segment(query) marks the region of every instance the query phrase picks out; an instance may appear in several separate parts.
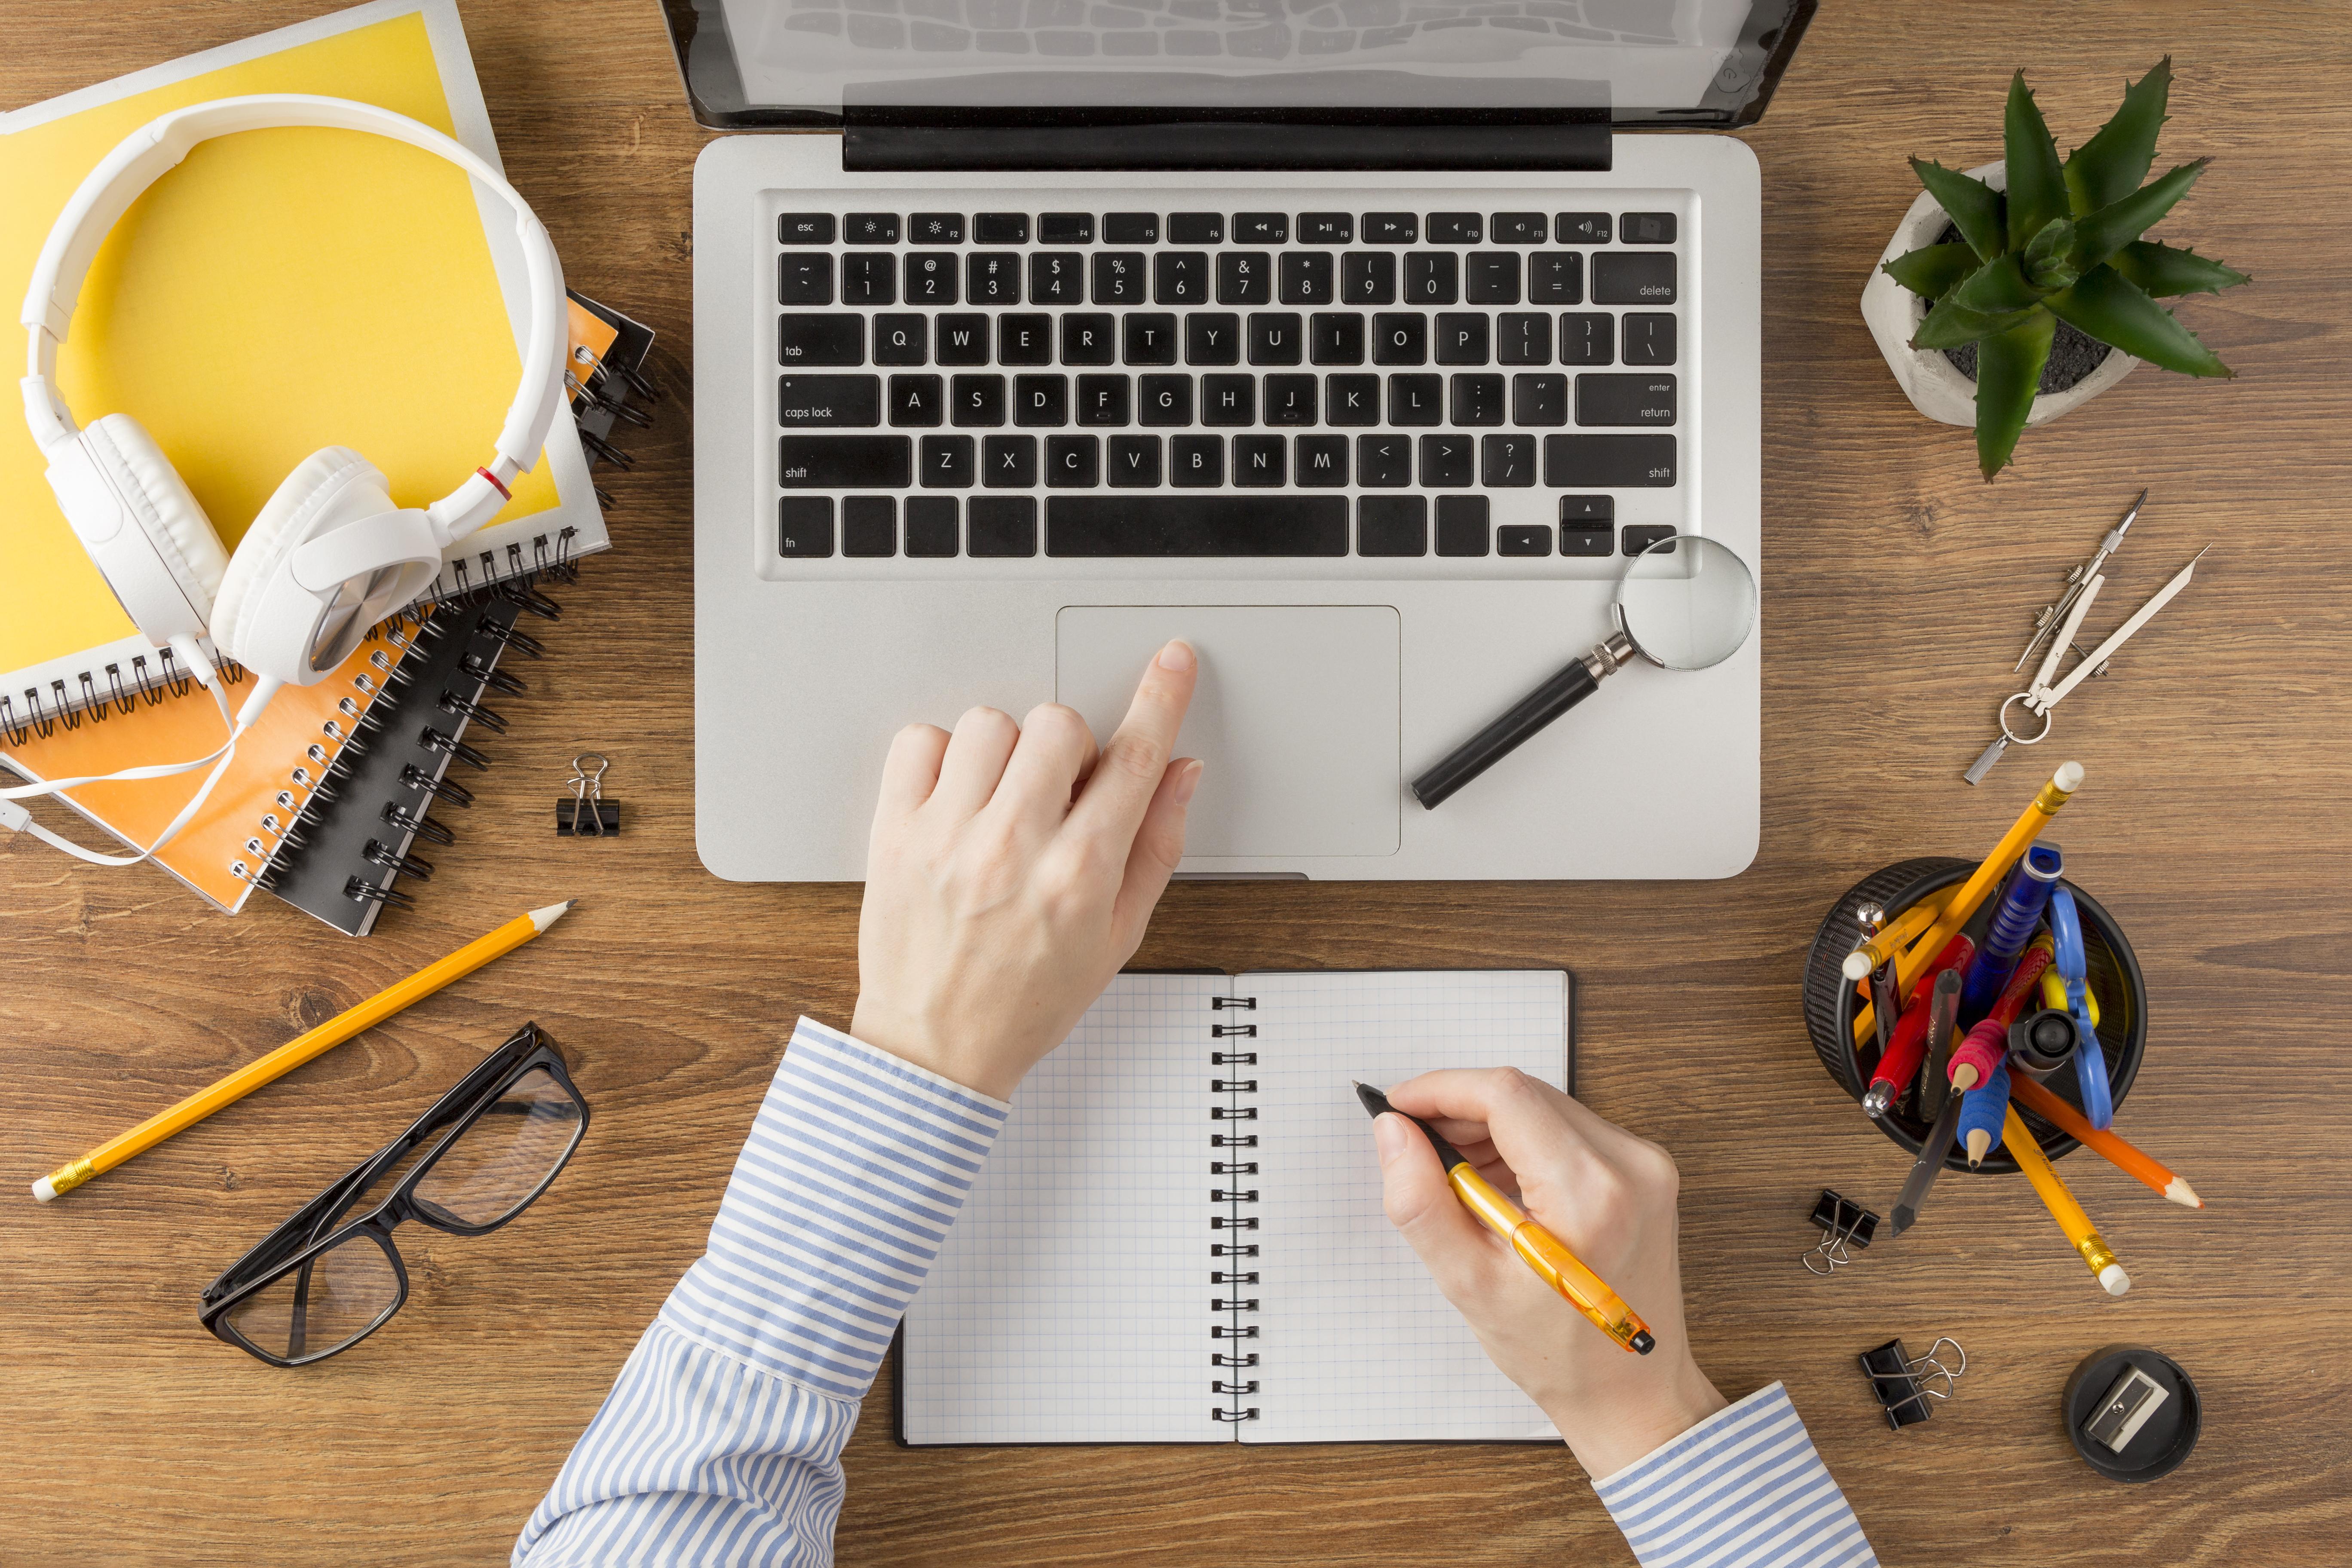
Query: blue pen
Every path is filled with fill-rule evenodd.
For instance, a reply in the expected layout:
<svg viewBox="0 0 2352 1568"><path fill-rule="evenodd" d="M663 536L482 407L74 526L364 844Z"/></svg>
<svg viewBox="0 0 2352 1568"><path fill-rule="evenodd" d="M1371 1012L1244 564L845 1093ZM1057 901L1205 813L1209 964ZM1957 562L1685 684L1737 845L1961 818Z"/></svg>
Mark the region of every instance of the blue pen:
<svg viewBox="0 0 2352 1568"><path fill-rule="evenodd" d="M2038 842L2028 848L2000 895L1982 944L1964 978L1959 1012L1960 1026L1967 1028L1989 1014L2040 922L2052 890L2063 873L2063 855L2057 846Z"/></svg>
<svg viewBox="0 0 2352 1568"><path fill-rule="evenodd" d="M1957 1129L1971 1170L1979 1165L1984 1155L2002 1139L2010 1099L2011 1079L2005 1056L1996 1066L1991 1079L1964 1093Z"/></svg>
<svg viewBox="0 0 2352 1568"><path fill-rule="evenodd" d="M2071 889L2054 889L2048 905L2053 942L2053 970L2064 984L2068 1010L2076 1022L2079 1041L2074 1058L2084 1114L2094 1129L2104 1131L2112 1125L2113 1108L2106 1066L2088 1010L2087 956L2077 908Z"/></svg>

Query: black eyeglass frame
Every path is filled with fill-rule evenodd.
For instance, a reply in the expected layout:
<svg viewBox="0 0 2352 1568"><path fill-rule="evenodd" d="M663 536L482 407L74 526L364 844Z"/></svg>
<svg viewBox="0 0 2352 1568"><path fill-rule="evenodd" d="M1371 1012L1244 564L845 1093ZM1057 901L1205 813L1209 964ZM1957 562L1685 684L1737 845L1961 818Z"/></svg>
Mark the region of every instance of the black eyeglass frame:
<svg viewBox="0 0 2352 1568"><path fill-rule="evenodd" d="M314 1363L362 1342L397 1314L408 1297L409 1277L391 1233L409 1220L459 1237L478 1237L499 1229L528 1210L562 1172L587 1130L591 1112L560 1050L535 1023L527 1023L475 1067L404 1132L302 1206L205 1289L199 1322L215 1336L273 1366L294 1367ZM413 1194L450 1148L518 1082L531 1071L543 1068L565 1092L579 1113L570 1142L538 1185L499 1217L486 1224L471 1225ZM362 1233L386 1255L399 1287L392 1303L364 1330L328 1350L290 1359L263 1350L239 1332L226 1317L240 1304ZM354 1220L344 1217L376 1179L438 1132L439 1142L383 1198Z"/></svg>

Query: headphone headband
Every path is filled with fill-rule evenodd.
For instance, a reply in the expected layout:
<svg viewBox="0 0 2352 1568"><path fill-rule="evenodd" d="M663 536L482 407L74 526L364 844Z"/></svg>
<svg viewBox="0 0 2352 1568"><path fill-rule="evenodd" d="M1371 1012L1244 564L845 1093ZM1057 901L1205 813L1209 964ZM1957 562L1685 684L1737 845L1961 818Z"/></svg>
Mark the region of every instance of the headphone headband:
<svg viewBox="0 0 2352 1568"><path fill-rule="evenodd" d="M537 461L562 402L569 322L560 260L544 228L523 199L490 164L456 141L406 116L354 100L311 95L264 94L218 100L171 111L131 132L87 175L54 224L32 276L19 320L28 331L28 372L23 386L27 420L45 452L78 429L55 386L55 362L88 271L105 238L134 202L202 142L247 131L297 127L353 130L398 141L454 163L512 208L523 251L530 304L521 380L496 443L496 458L425 510L445 546L482 526L503 505L511 479Z"/></svg>

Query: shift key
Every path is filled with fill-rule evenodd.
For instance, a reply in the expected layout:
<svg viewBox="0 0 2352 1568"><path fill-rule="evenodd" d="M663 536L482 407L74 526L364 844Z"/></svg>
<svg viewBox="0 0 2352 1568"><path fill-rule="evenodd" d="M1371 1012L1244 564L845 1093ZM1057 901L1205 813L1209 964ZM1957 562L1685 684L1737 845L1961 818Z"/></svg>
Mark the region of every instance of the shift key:
<svg viewBox="0 0 2352 1568"><path fill-rule="evenodd" d="M904 436L785 436L780 437L779 484L786 489L896 489L912 487L912 439Z"/></svg>
<svg viewBox="0 0 2352 1568"><path fill-rule="evenodd" d="M878 426L881 423L880 377L870 374L783 374L779 377L778 418L786 428L810 426Z"/></svg>
<svg viewBox="0 0 2352 1568"><path fill-rule="evenodd" d="M864 364L866 319L863 312L825 311L822 312L786 312L780 314L780 362L788 365L825 366L853 366Z"/></svg>

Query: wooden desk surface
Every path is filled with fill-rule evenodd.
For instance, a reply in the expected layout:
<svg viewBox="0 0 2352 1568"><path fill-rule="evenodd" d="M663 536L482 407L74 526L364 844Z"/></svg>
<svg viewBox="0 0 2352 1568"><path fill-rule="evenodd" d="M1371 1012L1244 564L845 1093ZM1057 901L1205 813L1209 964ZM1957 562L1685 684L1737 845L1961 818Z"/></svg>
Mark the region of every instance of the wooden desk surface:
<svg viewBox="0 0 2352 1568"><path fill-rule="evenodd" d="M1148 966L1560 965L1580 977L1587 1098L1680 1158L1691 1325L1701 1363L1733 1397L1780 1378L1888 1563L2177 1563L2342 1562L2352 1490L2343 1423L2352 919L2342 903L2352 742L2352 560L2343 508L2352 403L2344 204L2352 195L2347 35L2335 0L2224 7L2181 0L2042 7L1849 2L1826 7L1759 130L1766 196L1765 826L1754 868L1727 884L1186 886L1170 894L1138 960ZM353 942L269 901L224 920L159 874L85 869L26 840L1 845L0 1409L15 1459L0 1515L0 1562L496 1563L673 1281L694 1256L793 1016L846 1021L854 1000L856 889L723 884L698 866L692 837L689 425L680 395L613 488L614 552L589 563L470 813L420 907ZM1981 854L2048 769L2013 757L1981 791L1962 784L2032 612L2140 485L2152 489L2101 626L2211 541L2196 583L2062 719L2063 748L2090 773L2063 826L2072 870L2126 923L2152 989L2150 1048L2124 1123L2208 1195L2203 1215L2174 1209L2085 1155L2064 1169L2138 1282L2124 1301L2104 1300L2020 1180L1946 1180L1922 1228L1828 1281L1801 1271L1805 1212L1824 1184L1888 1206L1906 1165L1815 1066L1798 1013L1801 957L1826 901L1874 866L1916 853ZM2007 72L2024 63L2063 143L2087 136L2131 75L2170 49L2179 73L2163 157L2217 159L2172 229L2257 280L2182 313L2242 374L2226 385L2147 373L2022 444L2020 467L1986 488L1965 435L1918 419L1879 362L1855 308L1866 273L1916 187L1902 157L1993 158ZM1379 1563L1431 1551L1463 1565L1632 1560L1563 1450L1413 1447L899 1451L889 1439L887 1374L848 1454L843 1563ZM403 1233L416 1289L404 1315L365 1350L300 1374L266 1370L197 1329L197 1292L220 1267L430 1101L480 1050L534 1016L571 1051L597 1120L580 1158L527 1220L487 1241ZM471 0L465 20L510 175L551 225L574 283L656 327L665 383L688 387L692 125L650 0ZM560 931L56 1206L35 1209L22 1183L529 904L583 899ZM319 0L90 5L6 0L0 104L17 105L320 11ZM2055 1401L2081 1356L2119 1340L2168 1350L2199 1380L2207 1426L2186 1468L2144 1490L2098 1480L2068 1448ZM1972 1356L1959 1396L1922 1428L1885 1431L1853 1358L1891 1334L1918 1347L1947 1331ZM583 745L610 752L630 831L601 846L551 841L545 805Z"/></svg>

